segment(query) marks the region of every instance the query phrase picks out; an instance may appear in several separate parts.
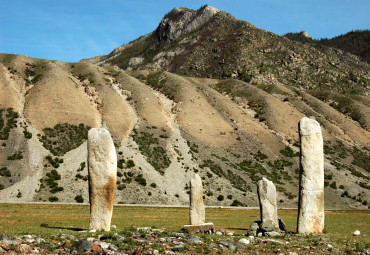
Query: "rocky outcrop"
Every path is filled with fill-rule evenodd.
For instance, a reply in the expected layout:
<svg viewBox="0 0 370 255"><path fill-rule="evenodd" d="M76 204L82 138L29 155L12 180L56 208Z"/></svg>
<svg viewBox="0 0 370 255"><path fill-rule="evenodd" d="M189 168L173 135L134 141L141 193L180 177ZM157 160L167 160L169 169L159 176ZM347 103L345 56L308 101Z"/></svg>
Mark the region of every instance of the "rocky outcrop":
<svg viewBox="0 0 370 255"><path fill-rule="evenodd" d="M324 226L324 165L323 140L320 126L317 121L304 117L299 124L300 144L301 148L300 155L300 183L298 217L298 224L297 229L298 233L310 234L311 233L319 234L323 232Z"/></svg>
<svg viewBox="0 0 370 255"><path fill-rule="evenodd" d="M88 134L88 161L89 183L90 215L90 221L89 230L99 230L110 231L111 220L116 188L117 164L117 157L113 141L108 130L101 128L92 128Z"/></svg>
<svg viewBox="0 0 370 255"><path fill-rule="evenodd" d="M183 34L190 32L198 28L203 24L209 20L212 16L219 12L218 9L210 6L206 6L200 9L196 12L185 8L176 8L174 9L162 19L156 31L156 35L159 41L168 41L175 40Z"/></svg>

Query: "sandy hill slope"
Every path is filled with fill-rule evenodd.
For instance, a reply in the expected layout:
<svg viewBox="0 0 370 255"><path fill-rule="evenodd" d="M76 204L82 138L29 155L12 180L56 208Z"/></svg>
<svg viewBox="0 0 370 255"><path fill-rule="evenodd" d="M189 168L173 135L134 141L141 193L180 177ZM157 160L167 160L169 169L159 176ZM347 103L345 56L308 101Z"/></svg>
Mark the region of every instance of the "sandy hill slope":
<svg viewBox="0 0 370 255"><path fill-rule="evenodd" d="M209 205L257 205L256 182L264 176L273 181L277 185L280 207L296 206L298 193L299 141L297 129L298 121L304 116L311 116L317 119L322 126L325 143L325 163L326 203L327 207L356 208L368 208L370 200L369 174L369 99L363 95L344 94L333 91L308 90L281 83L271 84L255 84L237 79L214 79L185 76L165 71L133 70L129 71L109 66L104 67L88 63L67 63L37 59L0 53L0 201L50 201L75 202L76 196L81 195L84 201L88 202L86 134L90 127L105 127L111 132L119 158L116 203L188 204L188 182L196 171L203 178L205 203Z"/></svg>

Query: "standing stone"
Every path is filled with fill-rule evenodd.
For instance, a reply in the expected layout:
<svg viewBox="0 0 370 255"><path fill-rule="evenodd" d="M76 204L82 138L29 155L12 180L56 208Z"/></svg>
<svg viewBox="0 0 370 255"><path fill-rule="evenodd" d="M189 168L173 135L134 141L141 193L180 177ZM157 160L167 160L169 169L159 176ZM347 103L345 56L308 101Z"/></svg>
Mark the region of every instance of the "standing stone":
<svg viewBox="0 0 370 255"><path fill-rule="evenodd" d="M109 131L103 128L91 128L88 133L88 162L89 184L90 216L90 220L89 229L92 230L94 229L99 230L110 231L111 220L116 188L117 164L117 158L114 144Z"/></svg>
<svg viewBox="0 0 370 255"><path fill-rule="evenodd" d="M268 232L271 231L279 231L279 225L277 211L276 192L276 188L272 181L270 181L263 176L262 180L258 181L257 186L257 190L259 201L260 206L261 224L261 229Z"/></svg>
<svg viewBox="0 0 370 255"><path fill-rule="evenodd" d="M199 225L205 223L205 209L203 201L203 190L201 177L197 174L194 174L194 175L190 181L190 225Z"/></svg>
<svg viewBox="0 0 370 255"><path fill-rule="evenodd" d="M301 119L299 124L300 144L300 173L299 196L298 221L297 224L297 232L307 234L322 234L324 227L324 219L325 215L324 210L324 164L323 141L320 125L317 121L305 117Z"/></svg>

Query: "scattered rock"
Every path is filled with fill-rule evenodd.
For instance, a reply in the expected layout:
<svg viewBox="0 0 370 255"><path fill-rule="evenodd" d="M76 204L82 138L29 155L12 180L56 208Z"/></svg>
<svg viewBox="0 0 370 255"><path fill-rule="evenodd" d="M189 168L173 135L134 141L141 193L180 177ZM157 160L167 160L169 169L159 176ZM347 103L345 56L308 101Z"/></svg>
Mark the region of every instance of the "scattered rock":
<svg viewBox="0 0 370 255"><path fill-rule="evenodd" d="M67 240L67 241L64 242L62 246L63 248L68 249L72 249L73 246L72 246L71 242Z"/></svg>
<svg viewBox="0 0 370 255"><path fill-rule="evenodd" d="M215 234L218 235L222 235L222 232L218 231L216 231Z"/></svg>
<svg viewBox="0 0 370 255"><path fill-rule="evenodd" d="M194 235L192 235L187 239L192 243L197 244L201 242L201 241L198 236Z"/></svg>
<svg viewBox="0 0 370 255"><path fill-rule="evenodd" d="M353 235L356 236L360 236L361 234L362 233L358 230L354 231Z"/></svg>
<svg viewBox="0 0 370 255"><path fill-rule="evenodd" d="M172 251L177 252L184 251L185 250L185 246L183 245L177 245L173 247L172 250Z"/></svg>
<svg viewBox="0 0 370 255"><path fill-rule="evenodd" d="M265 232L264 235L270 237L280 236L280 233L276 231L271 231L269 232Z"/></svg>
<svg viewBox="0 0 370 255"><path fill-rule="evenodd" d="M91 251L96 252L101 252L102 250L101 246L99 245L95 245L91 247Z"/></svg>
<svg viewBox="0 0 370 255"><path fill-rule="evenodd" d="M80 239L76 245L77 252L78 251L82 251L86 252L91 250L92 246L92 242L91 244L87 239L81 239L81 241Z"/></svg>
<svg viewBox="0 0 370 255"><path fill-rule="evenodd" d="M238 242L244 244L245 245L249 245L250 244L250 240L249 240L245 238L241 238Z"/></svg>
<svg viewBox="0 0 370 255"><path fill-rule="evenodd" d="M31 253L32 249L28 244L21 244L17 247L16 251L21 254L27 254Z"/></svg>
<svg viewBox="0 0 370 255"><path fill-rule="evenodd" d="M247 232L247 235L250 236L257 236L257 233L259 229L259 224L260 226L261 221L256 221L251 223Z"/></svg>

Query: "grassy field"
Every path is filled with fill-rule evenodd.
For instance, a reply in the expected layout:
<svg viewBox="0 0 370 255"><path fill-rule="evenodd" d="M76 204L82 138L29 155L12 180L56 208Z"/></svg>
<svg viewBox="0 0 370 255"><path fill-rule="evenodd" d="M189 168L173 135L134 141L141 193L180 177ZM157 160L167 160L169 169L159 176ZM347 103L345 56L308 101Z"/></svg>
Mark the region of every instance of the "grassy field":
<svg viewBox="0 0 370 255"><path fill-rule="evenodd" d="M89 221L89 207L85 205L34 204L0 204L0 233L11 234L37 234L46 235L60 233L76 233L76 229L87 230ZM128 207L116 206L114 209L112 224L116 225L119 231L134 226L140 227L145 226L160 228L165 228L171 231L180 231L182 226L189 223L189 210L186 208L165 208L143 207ZM370 211L359 211L341 210L339 211L327 211L325 222L325 234L335 238L351 238L353 233L357 228L362 233L361 237L370 239ZM214 223L216 228L220 228L233 231L237 234L245 234L250 223L259 219L259 210L253 209L236 209L214 208L206 208L206 221ZM296 224L297 210L279 210L279 214L284 220L289 230L296 231ZM39 226L43 223L48 224L48 228Z"/></svg>
<svg viewBox="0 0 370 255"><path fill-rule="evenodd" d="M320 236L314 235L297 235L290 233L280 237L274 237L284 244L277 244L270 241L265 242L258 241L251 246L240 248L240 252L255 252L261 254L287 253L294 251L300 254L365 254L370 248L370 211L336 210L328 210L326 214L324 234ZM49 244L55 243L62 234L70 234L80 239L88 237L98 238L100 233L89 233L87 228L89 223L89 206L85 205L37 204L0 204L0 234L17 235L31 234L45 238ZM171 231L181 231L182 226L189 223L189 208L163 208L130 206L131 207L115 206L112 222L118 228L111 231L125 236L124 243L115 243L123 251L132 253L134 249L139 247L143 251L150 249L171 249L160 245L156 242L150 246L144 246L132 236L133 227L149 227L166 229L163 236L172 236ZM241 237L245 234L250 223L260 218L258 209L250 209L206 208L206 221L214 223L216 229L222 228L230 231L234 231L235 235L227 240L236 244ZM216 242L227 237L214 235L207 237L209 235L198 235L206 243L202 245L192 245L188 243L185 253L194 254L194 250L198 254L208 253L229 254L229 250L210 250L206 247L211 242ZM284 219L289 231L295 232L297 219L297 210L279 210L279 215ZM355 230L361 230L361 236L352 236ZM61 247L54 247L56 253L63 251ZM47 225L47 227L41 227L40 224ZM330 249L328 243L332 245Z"/></svg>

